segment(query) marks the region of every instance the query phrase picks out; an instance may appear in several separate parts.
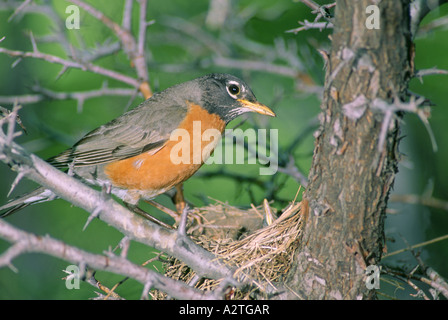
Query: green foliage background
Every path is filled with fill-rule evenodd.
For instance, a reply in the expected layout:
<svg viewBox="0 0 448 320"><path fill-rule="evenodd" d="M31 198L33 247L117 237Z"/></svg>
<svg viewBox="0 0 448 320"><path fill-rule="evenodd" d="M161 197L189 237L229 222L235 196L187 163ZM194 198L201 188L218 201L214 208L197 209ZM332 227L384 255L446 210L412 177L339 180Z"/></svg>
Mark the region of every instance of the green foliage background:
<svg viewBox="0 0 448 320"><path fill-rule="evenodd" d="M296 53L302 63L298 70L307 74L318 84L322 86L324 77L323 63L316 49L329 49L328 31L308 30L295 35L284 31L298 27L298 21L315 19L304 5L293 1L249 0L231 1L230 15L221 30L211 30L205 23L210 1L150 0L148 6L148 18L156 21L148 28L146 47L152 88L156 91L210 72L227 72L240 76L249 82L257 98L277 112L277 118L269 120L252 114L242 128L254 126L278 129L280 148L286 149L299 134L307 132L293 153L297 165L306 175L310 166L313 149L313 131L317 128L315 119L320 110L318 97L296 89L293 79L259 70L250 71L214 65L213 60L221 43L229 57L236 59L270 60L269 53L283 46ZM431 190L434 197L448 200L448 135L446 131L448 75L437 75L413 80L410 87L412 92L425 96L435 104L430 122L438 144L438 153L433 153L427 131L416 115L404 115L400 148L403 158L393 192L400 194L423 194ZM112 119L141 102L143 98L115 97L88 99L79 111L75 100L47 101L23 106L20 115L29 133L16 139L27 149L45 159L70 146L90 130ZM97 253L114 248L122 238L121 234L101 221L95 220L82 232L88 213L61 200L31 206L6 220L27 231L42 235L48 234L69 244ZM209 165L202 168L199 173L185 184L185 195L188 200L198 206L217 199L234 205L247 206L251 203L260 204L264 197L275 195L274 206L280 207L293 198L299 186L295 180L281 172L273 177L258 177L258 165L226 165L224 171L260 179L264 184L263 188L247 182L239 182L222 175L210 178L201 177L201 173L216 172L225 165ZM0 299L84 299L93 297L93 287L83 282L80 290L67 290L62 279L68 263L45 255L25 254L13 261L18 273L6 268L0 269ZM12 69L13 58L0 54L0 97L31 93L33 84L56 91L77 91L99 89L105 80L102 76L78 70L70 70L57 80L61 66L34 59L24 59ZM446 211L408 204L390 204L396 213L388 216L386 228L389 252L406 246L400 235L412 245L448 233L448 215ZM12 10L0 10L0 37L7 36L0 46L15 50L31 51L29 31L37 38L39 51L65 57L65 53L58 43L43 43L39 38L52 33L55 25L47 16L33 13L17 17L8 23ZM439 28L416 39L416 69L437 67L448 70L448 28ZM81 30L66 31L73 45L79 47L81 37L88 48L115 39L109 29L81 10ZM448 278L448 246L446 241L424 247L421 251L422 260ZM94 62L106 67L130 75L135 75L124 53L120 52ZM90 3L116 21L121 23L123 2L101 0ZM0 164L0 203L4 203L15 174L7 166ZM133 242L128 255L133 262L142 263L154 256L155 251ZM130 299L139 298L143 287L130 279L116 290L119 294ZM410 269L417 264L409 252L383 261ZM121 276L99 272L96 278L109 287L121 280ZM381 282L389 294L401 298L410 298L408 293ZM51 1L61 18L65 20L67 1ZM448 13L448 6L433 11L425 20L424 24ZM18 195L31 189L35 184L23 180L12 194ZM108 79L108 87L125 87L121 83ZM172 205L165 195L157 199L168 207ZM198 31L188 35L185 25L195 26ZM285 60L274 57L272 63L288 66ZM0 254L10 245L0 239ZM137 22L138 6L135 2L133 16Z"/></svg>

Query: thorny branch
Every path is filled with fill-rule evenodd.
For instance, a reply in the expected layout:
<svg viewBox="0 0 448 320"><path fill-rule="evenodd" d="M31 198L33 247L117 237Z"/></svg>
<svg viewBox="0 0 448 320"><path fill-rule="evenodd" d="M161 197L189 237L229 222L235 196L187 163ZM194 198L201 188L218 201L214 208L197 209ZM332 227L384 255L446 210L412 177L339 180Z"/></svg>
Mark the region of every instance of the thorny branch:
<svg viewBox="0 0 448 320"><path fill-rule="evenodd" d="M51 190L54 194L91 213L121 232L130 239L137 241L165 252L182 260L198 272L199 276L214 278L231 278L233 272L215 259L214 255L195 244L186 236L175 231L163 228L132 213L103 193L90 188L74 178L54 168L33 154L29 154L12 140L21 132L15 132L14 127L18 109L17 105L10 114L0 120L0 160L7 164L22 177L24 176ZM63 244L49 239L45 242L37 241L20 242L24 234L3 222L0 228L0 237L14 243L18 242L18 246L13 246L3 257L3 265L9 265L11 258L21 253L30 251L43 252L76 262L82 262L82 257L86 257L84 262L90 265L100 267L105 265L100 262L106 259L102 256L92 256L81 254L77 250L75 256L68 256ZM143 283L147 283L152 276L144 276L139 272L131 275ZM170 281L164 282L158 278L151 285L157 287L161 286L165 288L170 285ZM119 271L118 273L128 275L124 269L108 269ZM114 260L118 265L123 263L122 257L118 260ZM28 235L27 239L39 239L39 237ZM48 242L56 246L47 246ZM195 291L191 290L190 294L194 295ZM234 286L239 284L233 281ZM101 260L92 263L96 259Z"/></svg>
<svg viewBox="0 0 448 320"><path fill-rule="evenodd" d="M149 85L149 77L145 59L144 45L145 41L146 29L149 24L146 19L147 0L139 0L140 8L138 42L137 41L130 31L126 30L106 16L100 11L88 4L80 0L69 0L74 4L79 6L91 15L100 21L115 33L120 40L126 53L134 66L138 77L142 83L137 86L146 99L153 95Z"/></svg>
<svg viewBox="0 0 448 320"><path fill-rule="evenodd" d="M63 72L70 68L80 69L84 71L88 71L121 81L122 82L138 88L140 86L140 82L131 77L125 75L115 71L107 69L91 63L83 63L65 59L49 54L42 53L37 50L27 52L16 50L11 50L0 47L0 53L4 53L12 57L25 58L30 58L28 57L44 60L51 63L63 65Z"/></svg>
<svg viewBox="0 0 448 320"><path fill-rule="evenodd" d="M324 30L322 29L333 28L333 24L332 24L328 22L310 22L307 20L302 21L304 22L299 21L299 24L303 25L300 27L285 31L287 32L296 34L301 31L313 29L319 29L320 31Z"/></svg>
<svg viewBox="0 0 448 320"><path fill-rule="evenodd" d="M448 211L448 201L432 197L432 196L421 195L409 194L392 194L390 201L394 202L398 202L412 204L418 204L446 211Z"/></svg>
<svg viewBox="0 0 448 320"><path fill-rule="evenodd" d="M298 0L311 9L313 14L317 14L313 23L306 20L298 22L303 26L286 31L288 32L297 33L304 30L314 29L318 29L320 30L328 28L333 28L332 19L332 15L329 11L329 9L335 7L337 3L333 3L325 5L320 5L311 0ZM413 37L418 36L420 24L424 17L433 10L448 2L448 0L413 0L410 2L411 26L411 33ZM443 17L421 28L426 32L431 29L446 24L447 17ZM317 22L322 18L328 22Z"/></svg>
<svg viewBox="0 0 448 320"><path fill-rule="evenodd" d="M318 29L321 31L328 28L331 29L334 27L332 22L333 16L328 10L336 6L336 3L333 3L325 5L320 5L311 0L299 0L311 9L312 9L311 13L316 14L316 16L313 22L309 22L308 20L300 21L298 22L303 26L289 30L285 32L296 34L301 31L312 29ZM326 22L319 22L320 18L326 20Z"/></svg>
<svg viewBox="0 0 448 320"><path fill-rule="evenodd" d="M448 1L448 0L412 0L411 3L411 33L413 37L415 37L421 22L426 15L431 11L437 8Z"/></svg>
<svg viewBox="0 0 448 320"><path fill-rule="evenodd" d="M31 89L38 93L34 94L28 94L16 96L0 96L0 104L5 104L12 105L15 103L22 105L36 103L47 99L58 100L66 100L73 99L77 101L77 107L78 111L82 111L84 102L89 99L106 96L132 96L137 94L136 89L126 88L111 88L107 86L107 82L104 82L102 87L98 89L86 91L72 92L58 92L41 87L38 85L34 85Z"/></svg>
<svg viewBox="0 0 448 320"><path fill-rule="evenodd" d="M185 235L175 231L164 229L131 213L111 199L107 193L95 191L69 176L53 168L36 156L29 154L12 140L20 133L14 133L14 122L16 121L18 108L14 108L10 114L1 120L1 129L7 127L6 132L0 131L0 159L18 173L14 186L25 176L50 190L57 196L91 213L87 221L97 217L115 228L131 239L148 245L182 260L202 277L227 279L226 283L236 286L241 285L231 278L234 272L218 262L215 256L195 244ZM101 89L82 92L57 92L35 86L34 90L39 94L11 97L1 97L2 101L8 103L33 103L45 98L58 99L77 99L79 109L86 99L106 94L121 95L134 95L137 88L146 98L152 95L144 53L145 45L146 29L153 21L146 21L147 0L139 0L140 7L138 36L134 37L130 31L132 7L132 1L125 1L122 26L111 20L101 12L82 1L75 0L71 1L110 28L120 41L121 45L117 47L117 42L99 47L94 53L88 54L75 50L67 39L61 28L56 28L56 36L45 41L58 41L66 51L69 58L65 58L40 52L35 37L30 33L32 51L23 51L0 48L0 52L19 58L13 63L13 67L24 58L34 58L62 65L60 76L70 68L75 68L99 74L131 85L134 89L118 89L108 88L105 84ZM1 265L9 265L17 255L27 252L41 252L60 257L81 265L87 265L91 268L111 271L134 278L144 285L143 297L151 287L166 291L171 297L187 299L221 298L223 293L219 290L207 295L200 294L196 290L171 280L164 281L164 277L152 274L122 257L94 255L66 245L57 240L38 237L24 232L8 225L4 221L0 228L0 236L14 244L1 257ZM138 79L99 66L92 63L97 58L115 52L121 47L124 49L136 70ZM37 5L27 0L16 8L10 20L25 12L37 12L52 15L60 26L61 20L49 4ZM29 239L25 244L16 240L20 238Z"/></svg>
<svg viewBox="0 0 448 320"><path fill-rule="evenodd" d="M438 299L439 292L446 298L448 298L448 284L444 278L432 268L425 265L420 256L421 255L413 250L415 249L428 244L447 239L448 235L446 235L423 243L411 246L408 243L403 237L403 239L407 246L407 248L396 251L386 255L387 257L406 251L410 251L419 264L409 272L397 269L393 267L383 266L382 273L390 275L397 279L410 285L417 292L415 296L423 297L426 300L430 300L429 299L424 292L424 290L420 288L413 282L410 280L416 280L431 287L429 290L434 299ZM420 274L416 272L420 270Z"/></svg>
<svg viewBox="0 0 448 320"><path fill-rule="evenodd" d="M12 244L10 248L0 256L0 267L5 266L15 269L12 265L13 259L22 254L32 252L43 253L57 257L78 265L86 265L92 268L111 272L130 277L138 281L145 286L142 294L142 298L148 298L148 292L150 288L157 288L178 299L220 299L213 293L204 293L187 285L182 282L173 280L162 275L156 272L135 264L124 258L108 252L104 254L93 254L69 245L61 241L52 238L48 236L38 236L21 230L9 224L3 220L0 220L0 236Z"/></svg>
<svg viewBox="0 0 448 320"><path fill-rule="evenodd" d="M20 13L25 11L32 12L49 13L55 20L58 26L56 34L58 42L62 44L68 56L72 56L72 59L66 59L53 55L40 52L37 47L36 42L32 34L30 35L33 51L28 51L12 50L0 47L0 52L19 59L13 63L13 67L23 58L34 58L57 64L62 65L62 69L58 76L59 77L70 68L80 69L105 76L127 84L139 90L143 95L145 99L149 98L152 94L149 83L149 77L145 57L144 45L146 33L146 28L153 22L146 22L147 0L139 0L140 8L138 39L128 30L130 25L131 4L126 3L124 9L125 10L123 22L125 26L121 26L92 6L80 0L72 0L71 2L80 7L108 27L116 36L120 40L121 45L128 56L137 74L137 79L115 71L93 64L92 61L103 55L116 51L119 47L115 44L99 49L96 53L85 56L81 59L77 57L79 53L75 51L61 30L61 19L53 10L50 5L39 5L31 4L31 1L26 1L22 3L17 2L17 6L13 14L11 15L10 20Z"/></svg>
<svg viewBox="0 0 448 320"><path fill-rule="evenodd" d="M382 100L377 98L372 102L371 107L376 110L383 112L385 116L383 122L382 126L381 133L378 145L378 150L381 150L383 144L385 140L387 131L393 118L397 112L401 111L416 114L422 122L427 130L429 136L431 141L434 153L438 148L434 135L429 123L428 119L430 115L430 108L424 104L425 100L423 97L417 98L415 96L411 96L409 102L402 102L399 98L395 97L393 104L389 104Z"/></svg>

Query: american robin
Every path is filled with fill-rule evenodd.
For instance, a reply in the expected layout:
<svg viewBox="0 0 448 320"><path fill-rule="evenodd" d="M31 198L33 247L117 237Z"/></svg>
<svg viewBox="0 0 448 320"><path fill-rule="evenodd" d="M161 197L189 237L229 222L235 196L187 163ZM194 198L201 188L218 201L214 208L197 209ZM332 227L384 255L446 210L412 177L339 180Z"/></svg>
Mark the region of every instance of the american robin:
<svg viewBox="0 0 448 320"><path fill-rule="evenodd" d="M154 95L132 110L88 133L72 147L47 161L58 168L68 170L76 177L89 184L109 187L111 192L123 200L125 204L136 212L145 215L146 213L137 206L140 199L149 200L180 185L197 171L206 159L202 158L198 161L193 161L195 139L186 139L188 148L180 148L181 152L189 153L190 161L178 161L179 152L173 152L180 140L169 139L176 130L193 135L198 127L201 135L208 129L216 130L221 134L230 121L247 112L254 112L275 117L274 111L257 101L249 86L239 78L226 74L210 74L187 82L176 85ZM5 217L29 205L54 199L54 193L42 187L0 207L1 216ZM201 141L200 145L201 151L206 147L215 147L217 141L207 142ZM185 159L185 154L180 158Z"/></svg>

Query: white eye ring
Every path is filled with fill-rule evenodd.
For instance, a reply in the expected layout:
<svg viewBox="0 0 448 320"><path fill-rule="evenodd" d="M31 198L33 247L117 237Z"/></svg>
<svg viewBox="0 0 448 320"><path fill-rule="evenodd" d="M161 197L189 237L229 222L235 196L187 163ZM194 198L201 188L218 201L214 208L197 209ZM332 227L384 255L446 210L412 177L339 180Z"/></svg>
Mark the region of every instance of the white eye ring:
<svg viewBox="0 0 448 320"><path fill-rule="evenodd" d="M238 82L234 81L229 81L228 86L227 84L226 89L228 93L233 99L237 99L238 98L237 95L241 93L241 90L240 85Z"/></svg>

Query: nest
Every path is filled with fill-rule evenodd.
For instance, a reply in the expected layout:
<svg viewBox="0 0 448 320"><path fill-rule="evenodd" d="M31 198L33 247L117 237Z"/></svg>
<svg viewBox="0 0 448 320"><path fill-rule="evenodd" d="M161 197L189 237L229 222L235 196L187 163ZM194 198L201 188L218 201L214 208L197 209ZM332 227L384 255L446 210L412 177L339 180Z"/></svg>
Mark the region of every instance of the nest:
<svg viewBox="0 0 448 320"><path fill-rule="evenodd" d="M263 205L245 211L221 202L205 207L195 209L189 214L194 220L188 231L192 240L214 254L222 261L230 267L237 270L233 276L240 280L250 279L251 284L242 289L231 288L226 291L226 298L238 300L245 299L259 299L268 298L269 294L277 291L276 284L287 275L292 263L293 257L301 238L303 223L303 212L307 212L301 202L293 202L278 214L278 218L273 220L266 226L266 220L275 215L275 209L271 208L266 199ZM198 279L194 271L178 259L168 258L165 264L165 275L171 278L183 281L201 290L207 291L216 289L222 280L204 279ZM167 299L165 294L156 290L152 294L153 299Z"/></svg>

